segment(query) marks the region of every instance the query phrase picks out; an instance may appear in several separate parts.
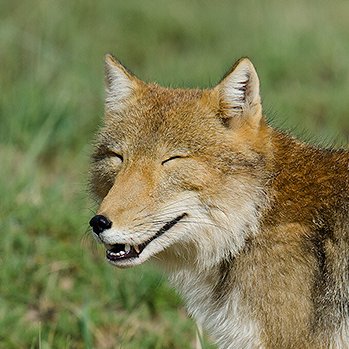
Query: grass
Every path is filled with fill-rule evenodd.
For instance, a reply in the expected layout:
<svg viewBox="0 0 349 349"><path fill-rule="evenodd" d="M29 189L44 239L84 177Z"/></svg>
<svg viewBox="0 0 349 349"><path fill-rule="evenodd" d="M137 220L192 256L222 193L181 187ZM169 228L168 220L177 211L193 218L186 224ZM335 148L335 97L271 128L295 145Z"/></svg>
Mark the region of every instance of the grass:
<svg viewBox="0 0 349 349"><path fill-rule="evenodd" d="M269 1L168 1L100 1L34 0L29 2L4 0L0 14L0 219L2 226L0 249L0 348L100 348L185 349L194 347L196 327L192 320L188 319L180 299L169 287L164 276L149 265L125 271L115 270L103 262L103 252L90 241L87 223L95 207L88 197L86 185L91 138L100 123L103 112L103 54L112 51L133 71L142 78L173 86L209 86L215 83L238 57L247 55L253 60L261 78L265 110L273 123L296 134L305 134L315 142L347 144L349 132L348 104L349 88L349 47L347 43L349 3L344 1L296 0L291 2Z"/></svg>

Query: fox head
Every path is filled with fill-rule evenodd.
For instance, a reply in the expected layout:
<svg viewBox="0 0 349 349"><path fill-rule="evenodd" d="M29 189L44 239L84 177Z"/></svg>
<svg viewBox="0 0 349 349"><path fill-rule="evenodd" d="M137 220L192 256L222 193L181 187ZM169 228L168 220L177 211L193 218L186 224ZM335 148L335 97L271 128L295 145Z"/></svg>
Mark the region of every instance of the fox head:
<svg viewBox="0 0 349 349"><path fill-rule="evenodd" d="M259 88L259 80L253 64L246 58L239 60L220 82L212 89L172 89L141 81L110 55L106 55L106 94L104 123L97 137L91 164L91 190L100 203L97 215L90 222L96 238L106 246L106 259L117 267L131 267L152 258L166 265L197 266L207 268L239 252L247 239L258 231L259 209L265 198L263 187L266 177L266 167L269 145L269 129L263 118Z"/></svg>

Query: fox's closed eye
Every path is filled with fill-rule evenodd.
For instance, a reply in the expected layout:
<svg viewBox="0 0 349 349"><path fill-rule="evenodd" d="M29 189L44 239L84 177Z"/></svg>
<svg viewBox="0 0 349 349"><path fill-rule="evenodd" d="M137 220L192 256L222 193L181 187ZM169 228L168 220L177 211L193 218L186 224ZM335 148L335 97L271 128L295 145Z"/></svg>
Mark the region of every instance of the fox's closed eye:
<svg viewBox="0 0 349 349"><path fill-rule="evenodd" d="M111 151L108 153L108 157L116 161L117 162L123 162L124 158L123 157L120 153L117 153L113 151Z"/></svg>
<svg viewBox="0 0 349 349"><path fill-rule="evenodd" d="M177 159L181 159L185 158L185 156L177 155L175 156L173 156L166 159L162 161L162 165L163 165L169 162Z"/></svg>

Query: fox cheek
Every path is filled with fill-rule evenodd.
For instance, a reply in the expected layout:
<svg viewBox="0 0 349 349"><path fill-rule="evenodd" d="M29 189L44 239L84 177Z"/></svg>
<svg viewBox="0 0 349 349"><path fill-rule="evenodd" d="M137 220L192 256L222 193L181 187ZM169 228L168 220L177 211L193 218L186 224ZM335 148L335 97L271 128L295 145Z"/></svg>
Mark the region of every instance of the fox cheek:
<svg viewBox="0 0 349 349"><path fill-rule="evenodd" d="M209 187L209 178L210 178L204 170L196 170L192 169L185 172L177 173L177 176L173 176L171 181L173 185L174 185L181 190L196 192L201 192L205 190L205 188Z"/></svg>

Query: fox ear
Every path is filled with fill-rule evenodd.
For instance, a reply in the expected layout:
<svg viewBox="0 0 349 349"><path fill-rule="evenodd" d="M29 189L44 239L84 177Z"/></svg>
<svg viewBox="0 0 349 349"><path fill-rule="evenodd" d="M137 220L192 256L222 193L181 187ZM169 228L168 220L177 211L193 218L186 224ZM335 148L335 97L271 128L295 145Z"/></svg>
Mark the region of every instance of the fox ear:
<svg viewBox="0 0 349 349"><path fill-rule="evenodd" d="M232 68L215 88L218 89L220 101L220 107L225 117L230 117L236 115L247 115L260 117L262 113L261 101L259 87L259 81L257 73L251 61L247 58L242 58L234 64Z"/></svg>
<svg viewBox="0 0 349 349"><path fill-rule="evenodd" d="M105 70L106 106L107 110L118 110L122 105L133 93L136 88L136 84L138 79L130 72L114 57L110 54L105 55Z"/></svg>

